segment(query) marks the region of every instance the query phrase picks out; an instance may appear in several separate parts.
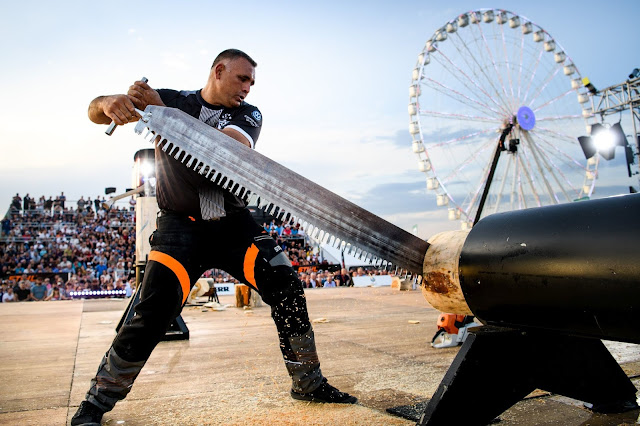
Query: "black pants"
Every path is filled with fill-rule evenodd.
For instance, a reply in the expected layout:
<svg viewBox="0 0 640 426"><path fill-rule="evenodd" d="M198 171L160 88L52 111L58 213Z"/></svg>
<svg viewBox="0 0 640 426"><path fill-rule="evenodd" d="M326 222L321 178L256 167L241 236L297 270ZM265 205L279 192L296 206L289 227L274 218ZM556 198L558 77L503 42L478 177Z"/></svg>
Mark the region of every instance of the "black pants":
<svg viewBox="0 0 640 426"><path fill-rule="evenodd" d="M285 365L293 381L292 388L299 392L310 392L320 385L322 378L302 285L285 254L272 238L252 218L247 209L215 221L202 221L175 214L165 214L158 218L158 228L151 238L151 250L140 290L140 301L135 307L135 316L123 325L103 358L86 399L105 410L110 410L117 401L125 397L144 364L171 324L180 313L192 287L204 271L213 268L222 269L259 292L265 303L271 305L271 313L277 328Z"/></svg>

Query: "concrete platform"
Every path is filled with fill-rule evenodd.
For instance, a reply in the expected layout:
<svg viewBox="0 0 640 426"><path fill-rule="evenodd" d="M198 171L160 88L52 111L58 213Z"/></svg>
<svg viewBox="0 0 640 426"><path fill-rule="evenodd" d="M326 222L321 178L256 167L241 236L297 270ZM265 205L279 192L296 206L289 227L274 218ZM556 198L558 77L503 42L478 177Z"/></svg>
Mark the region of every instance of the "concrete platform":
<svg viewBox="0 0 640 426"><path fill-rule="evenodd" d="M103 425L238 425L251 424L296 425L410 425L414 422L390 415L385 409L425 401L434 393L458 349L432 349L429 343L436 330L437 312L428 306L419 291L400 292L387 287L314 289L306 291L311 319L327 319L314 325L323 372L335 386L357 396L361 402L353 406L314 404L292 400L288 394L290 383L279 351L276 331L267 306L246 310L232 307L219 311L198 307L186 307L182 315L190 330L190 341L161 342L143 370L127 399L104 417ZM115 328L127 303L124 299L0 304L0 425L65 425L82 400L99 362L115 334ZM593 414L576 401L557 396L544 396L521 401L502 415L500 425L606 425L635 424L639 411L607 416ZM640 374L640 352L637 345L611 343L610 348L630 376ZM221 303L234 304L233 296L221 296Z"/></svg>

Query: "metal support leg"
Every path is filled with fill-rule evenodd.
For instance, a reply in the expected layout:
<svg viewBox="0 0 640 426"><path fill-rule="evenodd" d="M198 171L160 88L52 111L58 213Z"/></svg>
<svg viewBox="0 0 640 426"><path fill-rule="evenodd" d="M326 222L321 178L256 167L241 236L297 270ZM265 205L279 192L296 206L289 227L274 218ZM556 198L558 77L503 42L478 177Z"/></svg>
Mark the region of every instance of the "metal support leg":
<svg viewBox="0 0 640 426"><path fill-rule="evenodd" d="M122 316L116 328L116 332L118 332L125 322L129 321L135 314L135 310L134 309L140 300L140 296L139 291L144 273L144 266L137 266L136 279L137 284L135 293L132 296L129 303ZM169 326L164 336L161 340L163 341L182 340L189 340L190 331L189 330L180 314Z"/></svg>
<svg viewBox="0 0 640 426"><path fill-rule="evenodd" d="M537 333L493 327L477 327L469 331L469 335L421 417L418 425L451 425L453 419L456 424L475 425L486 425L533 390L540 389L570 397L591 404L594 411L603 412L620 412L637 408L635 387L600 340L546 333ZM460 410L461 400L465 408Z"/></svg>

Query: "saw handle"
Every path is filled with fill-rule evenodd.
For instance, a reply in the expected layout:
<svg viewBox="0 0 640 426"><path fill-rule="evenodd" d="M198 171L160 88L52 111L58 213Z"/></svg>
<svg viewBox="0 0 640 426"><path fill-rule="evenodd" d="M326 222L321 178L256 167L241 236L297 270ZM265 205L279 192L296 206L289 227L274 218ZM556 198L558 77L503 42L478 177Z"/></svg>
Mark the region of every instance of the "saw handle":
<svg viewBox="0 0 640 426"><path fill-rule="evenodd" d="M105 132L107 135L111 136L117 126L117 124L113 121L112 121ZM147 83L148 81L149 80L145 77L142 77L141 80L142 82Z"/></svg>

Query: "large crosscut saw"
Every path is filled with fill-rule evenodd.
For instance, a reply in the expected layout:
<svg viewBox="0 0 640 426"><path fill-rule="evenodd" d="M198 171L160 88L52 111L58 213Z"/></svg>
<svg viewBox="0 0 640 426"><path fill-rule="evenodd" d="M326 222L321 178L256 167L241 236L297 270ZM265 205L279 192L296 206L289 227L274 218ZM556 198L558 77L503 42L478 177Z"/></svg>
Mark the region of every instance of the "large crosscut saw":
<svg viewBox="0 0 640 426"><path fill-rule="evenodd" d="M147 130L145 137L149 137L157 146L189 168L250 203L257 202L259 207L283 220L293 220L302 224L307 233L323 242L342 249L347 253L373 265L403 269L416 274L422 274L423 261L429 244L425 241L369 212L242 144L232 138L177 109L157 106L147 106L135 129L136 133L140 134Z"/></svg>

